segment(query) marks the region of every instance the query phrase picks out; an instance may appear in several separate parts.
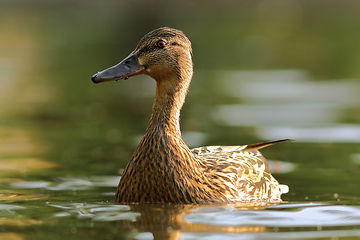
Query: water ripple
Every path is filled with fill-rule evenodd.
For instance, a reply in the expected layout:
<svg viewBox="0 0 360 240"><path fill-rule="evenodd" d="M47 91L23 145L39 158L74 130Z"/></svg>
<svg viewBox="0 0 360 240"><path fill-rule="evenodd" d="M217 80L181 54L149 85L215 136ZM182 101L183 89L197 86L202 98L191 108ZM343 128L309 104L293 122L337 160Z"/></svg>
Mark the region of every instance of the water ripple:
<svg viewBox="0 0 360 240"><path fill-rule="evenodd" d="M333 226L343 226L360 225L360 208L356 207L348 206L309 206L305 208L293 209L295 207L290 204L284 206L280 205L277 207L288 208L288 211L268 210L239 210L215 212L209 212L209 208L204 211L206 212L196 213L191 213L185 216L185 221L187 222L201 224L227 226L256 226L279 227L317 227L322 226L326 227Z"/></svg>
<svg viewBox="0 0 360 240"><path fill-rule="evenodd" d="M245 234L227 234L205 233L182 233L181 235L183 240L215 240L219 239L224 240L242 240L275 239L301 239L326 238L337 239L340 237L352 237L360 235L360 230L357 229L353 230L341 230L319 231L314 231L292 232L265 233Z"/></svg>
<svg viewBox="0 0 360 240"><path fill-rule="evenodd" d="M116 187L118 183L120 176L94 176L92 177L87 177L65 178L56 178L53 182L43 181L27 181L13 182L9 183L9 187L15 188L28 189L39 188L56 191L77 189L78 190L84 190L88 189L92 187Z"/></svg>
<svg viewBox="0 0 360 240"><path fill-rule="evenodd" d="M52 215L52 218L59 218L73 216L79 219L90 219L93 221L115 221L122 220L135 221L140 214L136 212L130 211L130 207L126 205L113 205L95 204L73 203L69 203L53 204L49 203L48 206L49 206L57 209L61 211Z"/></svg>

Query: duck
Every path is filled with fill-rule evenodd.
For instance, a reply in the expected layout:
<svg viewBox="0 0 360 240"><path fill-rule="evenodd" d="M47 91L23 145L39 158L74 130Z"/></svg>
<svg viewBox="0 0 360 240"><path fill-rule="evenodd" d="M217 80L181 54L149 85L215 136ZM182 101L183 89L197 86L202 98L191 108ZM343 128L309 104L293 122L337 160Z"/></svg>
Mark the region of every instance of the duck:
<svg viewBox="0 0 360 240"><path fill-rule="evenodd" d="M135 49L123 60L117 64L93 75L91 80L95 83L100 83L125 79L142 74L148 75L156 81L156 92L150 120L144 135L121 176L115 195L115 203L120 204L143 203L167 203L190 204L220 203L246 201L281 201L281 189L279 183L271 174L268 162L258 150L276 143L291 141L293 139L286 139L239 146L208 146L191 149L185 144L180 131L180 111L184 103L189 88L193 73L192 49L190 41L182 31L167 27L161 27L148 33L140 40Z"/></svg>

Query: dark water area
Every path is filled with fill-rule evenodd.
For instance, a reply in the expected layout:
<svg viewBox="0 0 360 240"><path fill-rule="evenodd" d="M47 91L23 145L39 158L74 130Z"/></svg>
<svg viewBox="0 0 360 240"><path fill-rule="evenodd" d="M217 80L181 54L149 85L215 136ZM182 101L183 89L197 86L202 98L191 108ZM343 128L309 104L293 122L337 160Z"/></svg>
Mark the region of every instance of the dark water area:
<svg viewBox="0 0 360 240"><path fill-rule="evenodd" d="M355 1L144 1L104 1L0 1L0 239L20 240L31 239L301 239L359 239L360 233L360 3ZM262 150L263 155L269 158L273 174L278 181L289 188L289 192L281 196L284 202L275 204L254 202L229 204L189 205L154 204L115 205L113 199L120 176L146 128L151 111L156 83L148 76L136 76L126 81L112 82L96 85L90 81L93 74L117 63L130 53L144 34L162 25L182 29L192 42L194 57L194 76L187 99L181 114L181 127L184 139L190 148L212 145L239 145L283 138L296 138L295 142L279 144Z"/></svg>

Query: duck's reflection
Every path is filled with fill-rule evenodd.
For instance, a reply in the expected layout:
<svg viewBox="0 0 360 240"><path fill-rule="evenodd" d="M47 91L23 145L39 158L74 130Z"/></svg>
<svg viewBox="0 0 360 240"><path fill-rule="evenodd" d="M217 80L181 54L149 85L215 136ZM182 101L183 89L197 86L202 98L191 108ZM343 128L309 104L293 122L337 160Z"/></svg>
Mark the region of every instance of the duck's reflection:
<svg viewBox="0 0 360 240"><path fill-rule="evenodd" d="M131 227L138 232L151 232L154 239L180 239L180 232L183 228L183 215L190 210L190 205L160 204L141 204L137 205L130 205L132 211L138 212L141 214L136 221L130 224Z"/></svg>
<svg viewBox="0 0 360 240"><path fill-rule="evenodd" d="M245 210L260 210L265 208L270 203L252 203L248 203L220 204L205 205L163 204L139 204L129 205L131 210L132 211L140 213L140 216L133 222L128 222L129 227L135 232L140 233L133 239L144 239L140 236L144 233L151 233L154 239L162 240L163 239L172 240L181 239L181 233L189 234L194 233L257 233L266 231L266 227L262 226L225 226L193 223L183 217L194 213L217 212L228 210L226 211ZM152 239L147 237L146 237L146 239Z"/></svg>

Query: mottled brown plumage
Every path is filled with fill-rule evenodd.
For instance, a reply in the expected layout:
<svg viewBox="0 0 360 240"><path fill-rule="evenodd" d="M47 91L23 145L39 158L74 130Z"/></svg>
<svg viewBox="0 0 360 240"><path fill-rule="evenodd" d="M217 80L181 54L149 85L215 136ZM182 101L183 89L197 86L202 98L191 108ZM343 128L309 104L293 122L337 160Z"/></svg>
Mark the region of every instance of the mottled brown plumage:
<svg viewBox="0 0 360 240"><path fill-rule="evenodd" d="M141 202L164 203L193 203L226 202L249 200L280 200L281 191L278 183L271 175L267 161L257 149L285 140L257 144L232 147L223 147L215 146L198 148L190 150L182 139L179 124L180 110L184 102L192 76L193 68L191 43L181 31L165 27L154 30L142 38L134 51L120 63L93 76L92 80L96 83L113 80L125 79L138 74L145 74L155 79L157 86L152 115L144 136L125 169L118 186L115 199L116 203L137 203Z"/></svg>

